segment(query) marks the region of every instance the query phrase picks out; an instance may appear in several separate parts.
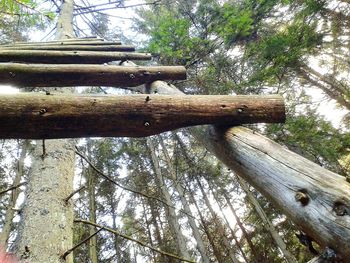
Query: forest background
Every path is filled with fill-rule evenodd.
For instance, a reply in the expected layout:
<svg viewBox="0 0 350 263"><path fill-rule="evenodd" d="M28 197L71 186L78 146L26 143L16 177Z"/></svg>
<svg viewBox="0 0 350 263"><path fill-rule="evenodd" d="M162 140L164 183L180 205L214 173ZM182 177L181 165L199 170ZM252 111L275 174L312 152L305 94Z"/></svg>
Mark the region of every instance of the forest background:
<svg viewBox="0 0 350 263"><path fill-rule="evenodd" d="M349 132L350 114L349 61L350 37L350 4L348 0L338 1L249 0L235 1L119 1L99 2L75 1L74 28L76 36L83 37L94 35L109 40L119 39L126 44L133 44L141 51L150 52L155 56L151 64L184 65L188 72L188 80L172 83L187 94L281 94L285 99L287 110L286 124L248 125L252 129L267 136L291 150L332 171L345 176L350 175L350 137ZM205 262L285 262L290 253L299 262L306 262L314 256L297 238L298 230L292 222L258 192L241 180L203 148L184 129L142 139L122 138L86 138L78 141L75 169L74 188L80 190L74 197L74 216L116 230L120 235L103 230L73 251L74 262L178 262L164 252L184 258ZM13 191L2 191L0 207L2 232L0 242L10 250L14 248L20 222L22 205L26 200L26 183L31 180L32 153L35 142L24 140L1 140L0 169L1 190L17 186ZM1 1L0 21L0 42L49 40L53 37L60 1ZM75 244L97 231L97 227L76 222L73 233ZM80 88L78 92L116 94L129 93L124 90L107 87ZM272 233L277 233L285 244L281 246Z"/></svg>

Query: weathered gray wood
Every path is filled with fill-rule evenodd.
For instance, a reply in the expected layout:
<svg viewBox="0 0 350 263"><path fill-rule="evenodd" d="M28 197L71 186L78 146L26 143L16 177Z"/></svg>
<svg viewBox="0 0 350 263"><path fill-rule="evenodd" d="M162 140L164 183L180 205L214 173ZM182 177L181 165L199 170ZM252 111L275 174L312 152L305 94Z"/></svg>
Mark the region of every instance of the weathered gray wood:
<svg viewBox="0 0 350 263"><path fill-rule="evenodd" d="M43 46L41 45L25 46L26 51L27 50L58 50L77 51L121 51L130 52L135 51L135 47L127 45L70 45L66 44L68 45L47 45ZM0 45L0 50L20 50L24 49L24 46L18 45L20 46L13 46L1 47Z"/></svg>
<svg viewBox="0 0 350 263"><path fill-rule="evenodd" d="M104 39L96 37L90 37L86 38L73 38L59 39L43 42L26 42L28 41L23 42L21 41L9 43L5 43L0 46L22 45L24 45L31 44L29 45L36 44L40 44L38 45L45 43L50 44L71 43L82 42L86 43L91 42L103 42L104 40ZM119 43L119 41L115 41L113 42Z"/></svg>
<svg viewBox="0 0 350 263"><path fill-rule="evenodd" d="M7 84L19 87L54 87L77 86L103 86L128 87L136 86L158 80L181 80L186 79L186 69L181 66L147 67L135 66L137 67L128 67L109 65L97 65L57 64L32 64L10 63L0 63L0 84Z"/></svg>
<svg viewBox="0 0 350 263"><path fill-rule="evenodd" d="M63 64L101 64L112 61L121 60L149 60L152 58L151 54L144 53L126 52L113 52L91 51L52 51L30 50L8 50L4 51L0 49L0 62L15 62L38 63Z"/></svg>
<svg viewBox="0 0 350 263"><path fill-rule="evenodd" d="M283 100L280 96L184 96L146 95L110 96L59 95L55 94L47 95L31 93L21 93L13 95L0 95L0 138L29 138L33 139L54 138L65 138L99 136L109 137L113 136L140 137L156 134L182 127L203 124L231 125L238 123L267 122L283 122L285 118L285 112Z"/></svg>
<svg viewBox="0 0 350 263"><path fill-rule="evenodd" d="M331 247L345 258L350 256L350 184L346 182L345 177L331 172L254 132L242 127L235 127L230 129L210 128L204 137L207 147L222 161L230 168L245 179L284 212L301 230L309 235L323 247Z"/></svg>
<svg viewBox="0 0 350 263"><path fill-rule="evenodd" d="M288 150L284 147L255 132L243 127L236 127L229 129L209 127L195 127L189 128L190 133L220 160L262 193L279 208L302 230L314 239L323 247L333 248L337 254L343 257L344 262L349 262L350 254L350 185L343 176L331 172L308 160ZM150 93L181 95L181 91L161 81L157 81L147 86L146 90ZM307 205L302 205L305 201L303 192L309 199Z"/></svg>

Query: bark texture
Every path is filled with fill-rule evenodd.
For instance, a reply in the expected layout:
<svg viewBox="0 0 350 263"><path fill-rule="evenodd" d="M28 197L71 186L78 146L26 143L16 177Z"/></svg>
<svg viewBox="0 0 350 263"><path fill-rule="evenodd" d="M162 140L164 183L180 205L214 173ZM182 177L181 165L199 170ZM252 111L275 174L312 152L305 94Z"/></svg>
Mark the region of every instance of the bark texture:
<svg viewBox="0 0 350 263"><path fill-rule="evenodd" d="M16 253L21 262L40 263L55 263L72 262L69 256L65 262L61 257L64 252L72 247L72 232L73 212L71 203L67 205L64 200L73 190L74 160L74 149L71 141L54 140L45 142L45 153L43 153L43 147L42 142L38 142L33 154L32 167L29 177L28 190L26 194L25 206L23 208L18 240L16 246Z"/></svg>
<svg viewBox="0 0 350 263"><path fill-rule="evenodd" d="M309 235L322 246L333 248L337 254L343 258L344 262L350 257L350 185L343 176L331 172L308 160L290 151L268 139L248 129L241 127L215 129L211 126L199 128L189 128L191 134L219 159L235 172L241 176L280 208L301 230ZM182 92L167 85L163 82L156 82L148 86L148 92L153 93L180 95Z"/></svg>
<svg viewBox="0 0 350 263"><path fill-rule="evenodd" d="M127 67L107 65L98 65L88 64L84 65L68 64L63 65L59 64L32 64L10 63L0 63L0 84L7 84L19 87L59 87L82 86L104 86L127 87L137 86L146 83L152 82L156 80L181 80L186 79L186 70L183 66L145 67L139 66L131 67Z"/></svg>
<svg viewBox="0 0 350 263"><path fill-rule="evenodd" d="M73 263L72 253L63 260L63 254L68 250L73 247L73 212L72 201L65 202L65 198L73 192L74 165L75 163L74 156L74 142L71 140L51 140L49 141L37 141L32 157L32 168L28 180L28 184L25 203L22 212L21 222L17 239L16 244L15 252L23 263ZM61 39L72 37L73 33L72 21L74 0L65 0L62 2L60 14L57 25L57 38ZM69 92L69 89L63 91Z"/></svg>
<svg viewBox="0 0 350 263"><path fill-rule="evenodd" d="M151 54L140 53L124 52L111 52L89 51L50 51L28 50L14 50L4 51L0 50L0 62L15 62L38 63L63 64L101 64L106 63L111 61L138 60L149 60L152 58Z"/></svg>
<svg viewBox="0 0 350 263"><path fill-rule="evenodd" d="M152 135L182 127L202 124L231 125L239 123L274 122L283 122L285 118L285 112L283 100L278 96L181 96L151 95L109 96L63 95L56 94L42 95L28 94L4 95L0 96L0 121L2 128L0 132L0 138L67 138L95 136L117 136L138 137Z"/></svg>

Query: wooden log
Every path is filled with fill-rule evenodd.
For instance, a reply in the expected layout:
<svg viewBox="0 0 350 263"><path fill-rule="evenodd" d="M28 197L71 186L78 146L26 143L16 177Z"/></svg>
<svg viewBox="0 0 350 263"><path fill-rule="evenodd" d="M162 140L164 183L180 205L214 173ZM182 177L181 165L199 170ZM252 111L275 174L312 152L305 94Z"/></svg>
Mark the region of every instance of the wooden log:
<svg viewBox="0 0 350 263"><path fill-rule="evenodd" d="M41 45L25 46L26 51L27 50L58 50L77 51L119 51L130 52L135 51L135 47L127 45L70 45L66 44L68 45L47 45L43 46ZM16 46L0 47L0 50L23 50L24 46L19 45L21 46Z"/></svg>
<svg viewBox="0 0 350 263"><path fill-rule="evenodd" d="M51 44L70 43L82 42L87 43L92 41L93 42L103 42L104 40L105 39L95 37L97 38L92 37L94 38L81 38L63 39L54 40L42 42L26 42L28 41L23 42L19 41L20 42L5 43L1 45L0 46L22 45L26 45L28 44L32 45L39 44L39 45L45 43ZM117 43L120 41L114 41Z"/></svg>
<svg viewBox="0 0 350 263"><path fill-rule="evenodd" d="M27 42L21 43L15 42L11 44L6 44L0 45L0 47L10 47L14 46L23 47L40 46L65 45L113 45L121 45L121 41L105 41L101 40L89 40L91 41L83 40L76 40L72 41L62 40L46 42Z"/></svg>
<svg viewBox="0 0 350 263"><path fill-rule="evenodd" d="M93 46L114 45L121 45L121 42L117 41L105 41L101 40L97 40L91 41L93 40L87 41L83 40L69 41L61 40L46 42L26 42L20 43L16 42L7 44L4 44L0 45L1 48L17 46L15 47L22 47L43 46L47 46L68 45L82 45L86 46L90 45Z"/></svg>
<svg viewBox="0 0 350 263"><path fill-rule="evenodd" d="M290 151L284 147L253 131L243 127L236 127L229 129L211 126L205 127L189 127L189 132L220 160L224 163L234 172L246 180L291 219L294 224L324 248L330 248L334 250L340 262L349 263L350 253L350 184L344 177L329 171L310 161ZM151 93L179 95L184 95L178 89L161 81L156 81L146 87L147 92Z"/></svg>
<svg viewBox="0 0 350 263"><path fill-rule="evenodd" d="M10 50L4 51L0 49L0 62L15 62L38 63L63 64L101 64L112 61L123 60L150 60L153 56L150 54L130 52L112 52L90 51L52 51L30 50Z"/></svg>
<svg viewBox="0 0 350 263"><path fill-rule="evenodd" d="M211 151L232 170L247 181L278 207L304 232L323 247L330 247L345 259L350 258L350 185L343 176L333 173L254 132L242 127L235 127L230 129L216 128L210 128L205 135L199 135L206 146Z"/></svg>
<svg viewBox="0 0 350 263"><path fill-rule="evenodd" d="M139 66L133 67L129 67L109 65L93 65L89 64L85 65L73 64L32 64L10 63L0 63L0 84L11 85L18 87L48 87L93 86L101 86L130 87L139 85L157 80L181 80L186 79L186 69L181 66L143 67Z"/></svg>
<svg viewBox="0 0 350 263"><path fill-rule="evenodd" d="M283 122L285 118L285 112L283 100L280 96L180 96L150 95L108 96L63 95L57 94L44 95L32 93L22 93L13 95L0 95L0 138L28 138L32 139L65 138L100 136L107 137L115 136L138 137L147 136L187 126L205 124L230 125L241 123L270 122Z"/></svg>

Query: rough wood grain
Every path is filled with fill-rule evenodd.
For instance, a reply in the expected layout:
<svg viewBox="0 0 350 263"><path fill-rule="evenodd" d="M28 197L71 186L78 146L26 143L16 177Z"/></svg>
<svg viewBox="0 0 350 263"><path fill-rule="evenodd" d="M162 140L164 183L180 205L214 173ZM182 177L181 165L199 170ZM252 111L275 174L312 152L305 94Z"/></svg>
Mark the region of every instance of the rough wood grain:
<svg viewBox="0 0 350 263"><path fill-rule="evenodd" d="M242 127L237 127L230 129L216 129L212 126L192 127L188 129L191 134L219 159L236 173L241 176L273 202L292 220L294 224L305 232L324 247L332 248L345 263L350 262L350 183L346 181L346 178L331 172L288 150L284 147L253 131ZM178 95L184 94L174 86L161 81L156 81L146 86L145 91L151 93ZM305 189L310 197L309 203L305 206L296 201L300 189ZM337 215L335 211L339 214L343 213L343 215ZM125 64L132 65L130 62Z"/></svg>
<svg viewBox="0 0 350 263"><path fill-rule="evenodd" d="M103 86L128 87L136 86L158 80L181 80L186 79L186 69L181 66L146 67L137 66L135 67L129 67L106 65L95 65L89 64L85 65L71 64L32 64L10 63L0 63L0 84L13 85L19 87L54 87L77 86Z"/></svg>
<svg viewBox="0 0 350 263"><path fill-rule="evenodd" d="M45 45L43 46L41 45L25 46L25 49L29 50L59 50L78 51L124 51L126 52L135 51L135 47L127 45L70 45L66 44L68 45ZM24 47L20 45L21 46L13 46L1 47L0 45L0 50L20 50L24 48Z"/></svg>
<svg viewBox="0 0 350 263"><path fill-rule="evenodd" d="M112 61L121 60L149 60L152 58L151 54L130 52L112 52L90 51L57 51L25 50L10 50L4 51L0 49L0 62L15 62L38 63L63 64L101 64Z"/></svg>
<svg viewBox="0 0 350 263"><path fill-rule="evenodd" d="M241 127L235 127L230 129L210 128L206 136L207 147L222 161L236 173L241 176L273 202L304 232L313 238L323 247L330 247L345 259L350 257L350 184L346 182L345 177L333 173L277 144L270 140L248 129Z"/></svg>
<svg viewBox="0 0 350 263"><path fill-rule="evenodd" d="M285 112L283 100L280 96L181 96L147 95L113 96L53 95L41 95L30 93L11 95L0 95L0 138L29 138L33 139L54 138L65 138L99 136L109 137L116 136L138 137L152 135L182 127L203 124L231 125L239 123L272 122L283 122L285 118Z"/></svg>

